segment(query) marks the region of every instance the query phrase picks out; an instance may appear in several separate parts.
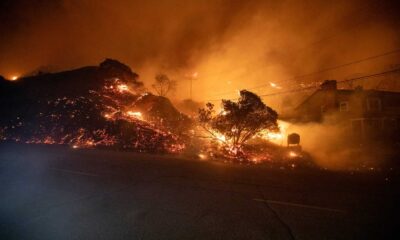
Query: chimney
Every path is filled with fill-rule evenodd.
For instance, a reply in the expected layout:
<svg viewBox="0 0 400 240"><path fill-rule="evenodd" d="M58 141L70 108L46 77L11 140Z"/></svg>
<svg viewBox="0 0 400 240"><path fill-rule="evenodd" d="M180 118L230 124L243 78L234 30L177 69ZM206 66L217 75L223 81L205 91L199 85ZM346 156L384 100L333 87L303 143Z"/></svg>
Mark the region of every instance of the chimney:
<svg viewBox="0 0 400 240"><path fill-rule="evenodd" d="M335 80L326 80L320 85L320 89L323 90L337 90L337 81Z"/></svg>

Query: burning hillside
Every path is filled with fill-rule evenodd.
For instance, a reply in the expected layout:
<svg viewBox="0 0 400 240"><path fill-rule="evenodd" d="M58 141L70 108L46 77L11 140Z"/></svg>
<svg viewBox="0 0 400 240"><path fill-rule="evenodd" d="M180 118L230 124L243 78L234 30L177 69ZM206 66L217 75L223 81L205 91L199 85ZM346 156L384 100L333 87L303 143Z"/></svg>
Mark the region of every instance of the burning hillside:
<svg viewBox="0 0 400 240"><path fill-rule="evenodd" d="M24 78L14 82L1 81L1 105L0 136L3 141L7 140L27 143L46 144L62 144L69 145L75 148L82 147L108 147L148 152L178 152L184 148L184 144L180 143L179 137L170 131L171 124L163 124L170 122L164 117L169 117L176 124L187 119L175 109L169 101L150 94L142 93L143 84L138 81L138 75L127 66L115 60L107 59L97 67L87 67L75 70L53 74L45 74L37 76ZM143 106L162 100L163 105L156 104L149 110Z"/></svg>
<svg viewBox="0 0 400 240"><path fill-rule="evenodd" d="M1 84L2 104L1 108L3 117L0 122L0 136L3 141L12 141L35 144L57 144L68 145L74 148L87 148L91 147L124 149L145 152L166 152L173 153L180 152L187 146L195 150L195 154L205 154L219 158L233 160L243 160L253 162L271 160L273 148L266 149L262 147L256 151L255 147L250 148L244 143L263 131L268 132L277 132L277 113L263 103L256 94L246 91L241 91L241 99L237 104L228 100L223 101L223 111L218 113L214 119L208 119L205 109L201 110L199 126L193 128L192 119L177 110L168 98L145 92L143 84L138 79L138 75L127 66L115 60L107 59L97 67L87 67L65 72L27 77L12 81L3 80ZM199 136L205 132L194 130L201 126L205 127L212 136L211 141L199 141ZM215 110L209 109L209 114Z"/></svg>

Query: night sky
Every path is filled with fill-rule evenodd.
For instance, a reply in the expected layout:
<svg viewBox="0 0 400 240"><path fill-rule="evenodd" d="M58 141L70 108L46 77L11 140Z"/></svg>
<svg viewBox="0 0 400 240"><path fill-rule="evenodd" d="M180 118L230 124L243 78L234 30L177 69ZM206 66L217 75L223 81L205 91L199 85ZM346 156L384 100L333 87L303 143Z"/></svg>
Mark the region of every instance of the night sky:
<svg viewBox="0 0 400 240"><path fill-rule="evenodd" d="M183 90L176 95L187 98L187 77L197 72L199 77L195 83L196 89L195 98L204 100L222 91L254 86L270 81L275 82L285 87L285 79L394 50L400 47L400 18L397 1L233 1L221 0L205 1L161 0L139 1L106 0L102 1L82 0L1 0L0 5L0 74L9 79L14 75L28 75L40 70L50 72L97 64L107 57L115 58L130 65L146 84L150 83L157 72L165 72L175 79L183 81L180 86ZM309 81L326 78L343 79L350 76L384 70L399 63L399 53L346 68L324 73L304 80ZM272 89L260 89L259 93L265 93Z"/></svg>

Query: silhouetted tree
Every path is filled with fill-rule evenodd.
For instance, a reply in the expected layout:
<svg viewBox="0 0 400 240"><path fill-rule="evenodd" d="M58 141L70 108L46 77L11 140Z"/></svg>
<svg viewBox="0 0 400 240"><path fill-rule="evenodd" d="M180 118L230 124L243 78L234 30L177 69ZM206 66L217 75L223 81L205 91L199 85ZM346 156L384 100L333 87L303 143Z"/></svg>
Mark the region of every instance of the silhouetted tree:
<svg viewBox="0 0 400 240"><path fill-rule="evenodd" d="M122 63L117 60L107 58L101 63L100 63L99 67L100 73L103 78L117 78L127 83L135 90L139 90L139 91L143 90L143 84L139 79L139 75L131 70L131 68L127 65Z"/></svg>
<svg viewBox="0 0 400 240"><path fill-rule="evenodd" d="M165 97L169 93L176 90L176 81L172 80L165 74L157 74L155 78L155 83L151 85L155 90L158 95L161 96Z"/></svg>
<svg viewBox="0 0 400 240"><path fill-rule="evenodd" d="M224 136L226 144L234 146L240 146L256 134L262 130L269 130L274 131L278 130L278 126L277 122L278 114L272 109L263 103L259 96L246 90L241 90L239 101L235 102L228 100L222 100L222 111L215 114L214 105L210 103L205 104L207 108L199 109L199 121L201 125L207 131L214 137L218 138L219 133Z"/></svg>

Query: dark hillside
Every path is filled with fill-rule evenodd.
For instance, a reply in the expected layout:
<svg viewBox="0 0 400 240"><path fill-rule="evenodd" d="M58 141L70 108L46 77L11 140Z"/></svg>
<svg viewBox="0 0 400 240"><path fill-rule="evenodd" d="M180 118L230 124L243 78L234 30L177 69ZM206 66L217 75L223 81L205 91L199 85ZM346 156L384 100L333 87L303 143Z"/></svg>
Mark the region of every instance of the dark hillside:
<svg viewBox="0 0 400 240"><path fill-rule="evenodd" d="M155 152L174 151L183 147L177 143L178 137L172 134L162 125L156 125L144 119L130 114L135 101L141 96L140 91L143 85L138 79L138 75L127 66L115 60L107 59L98 66L91 66L58 73L52 73L22 78L15 81L0 80L0 137L4 140L8 140L28 143L53 144L65 144L77 147L110 147ZM160 105L157 101L153 109L164 108L178 116L182 116L167 100L170 106ZM146 112L147 117L154 118L152 114L160 112ZM164 114L163 117L172 117Z"/></svg>

